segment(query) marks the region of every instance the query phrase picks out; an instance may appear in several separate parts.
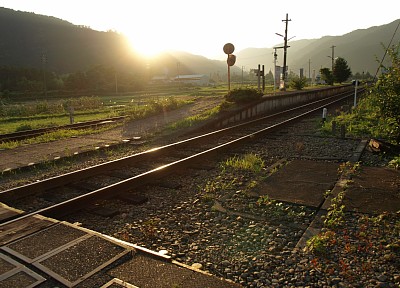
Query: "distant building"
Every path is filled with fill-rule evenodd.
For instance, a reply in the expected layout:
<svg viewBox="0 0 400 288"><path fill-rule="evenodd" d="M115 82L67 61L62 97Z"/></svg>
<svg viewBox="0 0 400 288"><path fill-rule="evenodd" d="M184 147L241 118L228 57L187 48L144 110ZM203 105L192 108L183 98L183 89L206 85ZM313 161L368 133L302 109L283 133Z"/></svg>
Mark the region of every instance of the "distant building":
<svg viewBox="0 0 400 288"><path fill-rule="evenodd" d="M194 74L192 75L178 75L174 78L174 82L179 82L183 84L191 84L199 86L208 86L210 81L209 76L208 76L204 74Z"/></svg>
<svg viewBox="0 0 400 288"><path fill-rule="evenodd" d="M164 76L153 76L151 79L151 83L155 83L153 84L159 83L157 84L163 83L167 83L171 82L171 80L168 76L162 75Z"/></svg>

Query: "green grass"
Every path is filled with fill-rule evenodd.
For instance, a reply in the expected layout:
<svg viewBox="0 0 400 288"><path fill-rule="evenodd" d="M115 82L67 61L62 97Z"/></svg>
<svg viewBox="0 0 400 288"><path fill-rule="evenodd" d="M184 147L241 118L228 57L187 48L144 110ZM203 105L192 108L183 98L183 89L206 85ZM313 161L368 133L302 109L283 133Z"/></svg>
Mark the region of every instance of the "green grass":
<svg viewBox="0 0 400 288"><path fill-rule="evenodd" d="M29 117L24 117L4 118L0 119L0 134L4 134L11 133L19 131L36 129L61 126L70 124L70 119L69 115L39 115L35 116ZM92 113L76 114L74 116L74 123L83 122L108 118L118 116L108 111L100 111Z"/></svg>
<svg viewBox="0 0 400 288"><path fill-rule="evenodd" d="M47 102L39 103L36 102L29 105L4 105L0 107L0 122L0 134L12 133L18 131L35 129L60 126L70 124L70 114L63 108L59 108L66 103L51 104L50 106ZM90 101L76 101L80 106L74 109L73 118L74 116L74 123L102 119L119 116L128 116L132 119L140 119L166 111L170 111L192 102L189 98L176 99L172 97L167 98L160 98L157 100L143 100L140 105L136 102L125 105L121 104L110 106L105 105L104 103L97 100ZM44 112L41 112L40 106Z"/></svg>
<svg viewBox="0 0 400 288"><path fill-rule="evenodd" d="M262 170L265 166L264 160L262 160L262 158L257 155L250 153L251 154L246 154L241 157L237 156L232 157L227 160L222 164L222 169L231 168L238 170L248 170L257 173L261 172Z"/></svg>
<svg viewBox="0 0 400 288"><path fill-rule="evenodd" d="M169 130L175 130L185 128L192 127L199 123L209 120L219 114L220 108L221 107L217 106L202 113L197 115L190 116L181 120L178 121L171 124L166 128Z"/></svg>
<svg viewBox="0 0 400 288"><path fill-rule="evenodd" d="M45 143L63 139L85 135L95 134L103 132L114 128L121 124L116 124L114 125L108 125L100 128L94 129L71 130L67 129L63 129L48 133L35 137L19 141L12 141L0 143L0 149L14 149L21 146L30 144Z"/></svg>

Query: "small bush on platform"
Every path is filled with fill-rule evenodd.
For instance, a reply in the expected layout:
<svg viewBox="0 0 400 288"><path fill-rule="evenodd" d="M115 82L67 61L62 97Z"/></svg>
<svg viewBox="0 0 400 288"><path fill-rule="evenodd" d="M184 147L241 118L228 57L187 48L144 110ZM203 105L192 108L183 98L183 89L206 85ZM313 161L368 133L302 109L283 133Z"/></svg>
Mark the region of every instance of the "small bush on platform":
<svg viewBox="0 0 400 288"><path fill-rule="evenodd" d="M264 94L256 89L250 88L239 88L231 91L225 96L225 100L230 102L239 103L241 104L255 101L261 99L263 95Z"/></svg>

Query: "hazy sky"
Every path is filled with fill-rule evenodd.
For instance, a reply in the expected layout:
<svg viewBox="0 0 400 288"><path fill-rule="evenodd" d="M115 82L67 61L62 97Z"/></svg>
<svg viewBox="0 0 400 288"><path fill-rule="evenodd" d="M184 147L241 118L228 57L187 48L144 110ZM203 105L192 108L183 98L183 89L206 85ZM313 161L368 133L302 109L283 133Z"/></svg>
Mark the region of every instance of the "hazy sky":
<svg viewBox="0 0 400 288"><path fill-rule="evenodd" d="M284 20L287 13L291 21L288 24L288 38L295 37L294 40L319 38L328 35L333 36L345 34L357 29L362 29L389 23L400 18L398 0L367 1L363 0L337 0L333 1L313 0L288 0L284 1L254 0L239 1L235 0L120 0L0 0L0 7L57 17L77 25L85 25L99 31L115 30L129 37L134 47L141 53L150 54L166 50L179 50L216 59L226 59L222 49L225 43L229 42L234 44L236 52L249 47L263 48L272 47L283 42L283 38L274 33L284 34L285 26Z"/></svg>

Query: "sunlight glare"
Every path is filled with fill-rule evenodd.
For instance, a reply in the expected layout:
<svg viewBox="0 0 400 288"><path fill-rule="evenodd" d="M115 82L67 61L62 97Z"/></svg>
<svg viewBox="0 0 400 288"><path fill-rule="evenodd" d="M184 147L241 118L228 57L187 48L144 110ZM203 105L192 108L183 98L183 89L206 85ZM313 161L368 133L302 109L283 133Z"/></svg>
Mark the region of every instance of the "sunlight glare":
<svg viewBox="0 0 400 288"><path fill-rule="evenodd" d="M144 57L147 58L152 58L156 56L165 50L158 42L155 38L152 41L152 37L148 37L145 39L141 39L137 37L135 36L137 35L126 35L129 41L132 50Z"/></svg>

